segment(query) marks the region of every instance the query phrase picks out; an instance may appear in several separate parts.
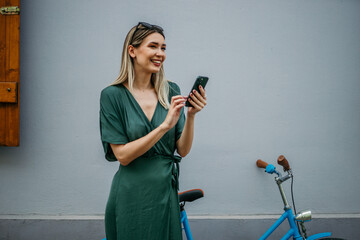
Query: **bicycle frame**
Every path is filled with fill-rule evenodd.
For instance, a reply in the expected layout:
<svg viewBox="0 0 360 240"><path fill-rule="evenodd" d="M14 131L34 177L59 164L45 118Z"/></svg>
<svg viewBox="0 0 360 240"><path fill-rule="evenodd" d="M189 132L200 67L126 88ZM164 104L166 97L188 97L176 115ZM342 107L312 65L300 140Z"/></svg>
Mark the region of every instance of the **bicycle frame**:
<svg viewBox="0 0 360 240"><path fill-rule="evenodd" d="M190 228L189 223L187 217L186 211L184 210L182 210L181 213L181 223L183 226L183 228L185 232L187 240L193 240L193 239Z"/></svg>
<svg viewBox="0 0 360 240"><path fill-rule="evenodd" d="M296 240L301 240L303 239L299 232L297 227L295 223L295 217L291 209L287 209L284 213L267 231L259 240L264 240L268 238L273 232L276 228L280 226L287 218L290 226L290 229L284 236L281 240L286 240L290 238L291 237ZM308 237L307 240L313 240L318 239L324 237L331 236L331 232L324 232L326 233L321 233L313 235Z"/></svg>
<svg viewBox="0 0 360 240"><path fill-rule="evenodd" d="M285 240L288 239L293 236L293 239L298 240L298 239L302 239L302 237L299 232L297 226L296 227L294 216L291 209L289 209L284 212L284 213L267 231L260 239L260 240L264 240L270 236L276 228L280 226L287 218L291 228L281 240Z"/></svg>

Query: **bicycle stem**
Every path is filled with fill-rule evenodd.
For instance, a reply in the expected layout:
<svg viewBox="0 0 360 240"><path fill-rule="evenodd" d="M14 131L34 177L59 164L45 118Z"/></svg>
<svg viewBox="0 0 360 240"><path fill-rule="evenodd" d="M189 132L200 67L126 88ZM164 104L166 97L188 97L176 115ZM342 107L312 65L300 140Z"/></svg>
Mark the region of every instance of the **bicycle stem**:
<svg viewBox="0 0 360 240"><path fill-rule="evenodd" d="M292 172L290 169L287 174L288 175L282 176L281 175L281 174L277 172L276 172L278 176L279 177L275 177L275 180L279 188L280 193L284 204L284 210L287 210L291 208L289 204L288 203L285 193L281 184L287 180L293 177Z"/></svg>

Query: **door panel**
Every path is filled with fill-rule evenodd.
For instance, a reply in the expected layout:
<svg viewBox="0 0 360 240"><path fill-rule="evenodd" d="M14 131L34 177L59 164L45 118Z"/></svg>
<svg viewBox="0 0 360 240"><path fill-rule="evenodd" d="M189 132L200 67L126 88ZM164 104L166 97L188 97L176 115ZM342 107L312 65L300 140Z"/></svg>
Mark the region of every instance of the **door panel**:
<svg viewBox="0 0 360 240"><path fill-rule="evenodd" d="M20 35L20 14L4 15L0 14L0 95L0 146L19 146L19 122L20 96L19 92L20 86L20 51L19 47ZM20 0L0 0L0 7L11 6L16 6L20 7Z"/></svg>

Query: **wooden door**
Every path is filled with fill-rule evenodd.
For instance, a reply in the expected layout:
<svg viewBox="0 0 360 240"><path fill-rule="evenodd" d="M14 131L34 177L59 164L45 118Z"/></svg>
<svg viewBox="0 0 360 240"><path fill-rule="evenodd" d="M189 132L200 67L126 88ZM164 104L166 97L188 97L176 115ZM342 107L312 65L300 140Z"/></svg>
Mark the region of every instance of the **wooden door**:
<svg viewBox="0 0 360 240"><path fill-rule="evenodd" d="M19 43L20 37L20 17L19 13L12 13L12 9L3 7L16 6L20 8L20 0L0 0L1 13L0 16L0 146L19 146L19 111L20 97L19 99L20 75L19 71L20 67Z"/></svg>

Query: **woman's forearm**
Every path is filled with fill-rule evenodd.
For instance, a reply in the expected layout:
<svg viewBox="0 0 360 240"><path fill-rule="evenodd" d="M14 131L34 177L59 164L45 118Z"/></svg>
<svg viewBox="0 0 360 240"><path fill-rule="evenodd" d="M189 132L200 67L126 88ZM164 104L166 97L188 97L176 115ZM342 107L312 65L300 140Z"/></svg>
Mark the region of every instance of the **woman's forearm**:
<svg viewBox="0 0 360 240"><path fill-rule="evenodd" d="M186 121L185 124L182 134L180 138L177 142L176 144L177 148L177 152L181 155L180 156L184 157L190 152L192 145L194 133L194 128L195 114L203 109L206 105L207 104L206 99L206 95L205 91L201 85L199 88L200 94L197 90L193 90L188 99L190 102L192 106L188 108Z"/></svg>
<svg viewBox="0 0 360 240"><path fill-rule="evenodd" d="M177 142L177 152L178 152L180 156L184 157L190 152L192 145L194 133L194 127L195 115L189 115L189 113L186 119L183 131L180 138Z"/></svg>
<svg viewBox="0 0 360 240"><path fill-rule="evenodd" d="M126 144L110 144L115 156L120 163L125 166L132 162L134 160L139 157L145 153L159 141L169 129L163 123L158 127L145 136L133 141Z"/></svg>

